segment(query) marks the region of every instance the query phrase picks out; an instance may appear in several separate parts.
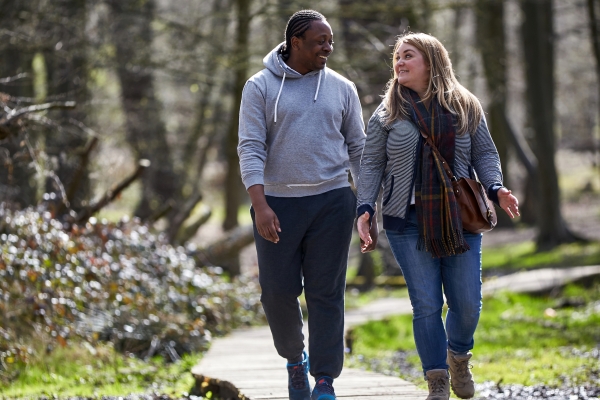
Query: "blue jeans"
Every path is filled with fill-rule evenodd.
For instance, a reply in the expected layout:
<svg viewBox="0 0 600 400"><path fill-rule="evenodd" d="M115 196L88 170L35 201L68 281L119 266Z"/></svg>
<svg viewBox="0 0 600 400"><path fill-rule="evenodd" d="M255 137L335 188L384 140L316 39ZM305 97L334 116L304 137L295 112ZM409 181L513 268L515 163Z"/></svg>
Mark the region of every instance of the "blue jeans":
<svg viewBox="0 0 600 400"><path fill-rule="evenodd" d="M472 349L474 344L473 336L477 326L481 309L481 245L482 235L464 232L465 239L470 246L470 250L458 255L433 259L430 253L417 250L418 229L415 209L411 206L403 232L386 230L391 249L405 277L413 310L413 327L415 342L424 373L434 369L449 369L446 360L448 348L458 353L464 353ZM448 306L445 328L442 318L442 309L445 295Z"/></svg>

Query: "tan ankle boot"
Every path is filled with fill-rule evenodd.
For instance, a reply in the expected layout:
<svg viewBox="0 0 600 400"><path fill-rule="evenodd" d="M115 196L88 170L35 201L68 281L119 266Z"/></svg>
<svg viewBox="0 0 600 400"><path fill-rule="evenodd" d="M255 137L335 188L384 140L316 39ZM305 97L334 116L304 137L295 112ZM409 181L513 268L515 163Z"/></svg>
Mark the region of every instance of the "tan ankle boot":
<svg viewBox="0 0 600 400"><path fill-rule="evenodd" d="M473 397L475 393L474 383L472 374L470 370L471 365L468 363L472 356L471 352L464 354L456 354L452 351L448 349L447 363L449 366L449 370L451 378L451 386L455 395L463 399L468 399Z"/></svg>
<svg viewBox="0 0 600 400"><path fill-rule="evenodd" d="M449 400L450 394L450 389L448 372L444 369L435 369L426 372L426 378L428 383L429 391L429 395L426 400Z"/></svg>

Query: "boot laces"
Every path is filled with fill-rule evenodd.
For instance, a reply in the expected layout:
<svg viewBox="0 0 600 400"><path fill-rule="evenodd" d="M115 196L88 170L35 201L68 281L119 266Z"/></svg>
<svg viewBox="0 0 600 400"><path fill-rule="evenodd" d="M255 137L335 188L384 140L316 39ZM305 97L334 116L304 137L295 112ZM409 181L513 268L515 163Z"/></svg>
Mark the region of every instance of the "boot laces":
<svg viewBox="0 0 600 400"><path fill-rule="evenodd" d="M445 378L441 377L437 377L433 379L428 379L429 389L431 394L444 394L445 392L446 381Z"/></svg>
<svg viewBox="0 0 600 400"><path fill-rule="evenodd" d="M456 372L459 378L470 378L470 371L469 371L472 367L473 366L469 363L469 359L461 360L457 360L455 357L454 360L456 367Z"/></svg>
<svg viewBox="0 0 600 400"><path fill-rule="evenodd" d="M326 394L335 395L334 389L332 385L326 380L322 379L317 382L317 389L320 395L321 394Z"/></svg>
<svg viewBox="0 0 600 400"><path fill-rule="evenodd" d="M306 375L304 370L304 366L303 364L292 367L291 378L291 383L293 388L297 390L306 388L305 387L306 381Z"/></svg>

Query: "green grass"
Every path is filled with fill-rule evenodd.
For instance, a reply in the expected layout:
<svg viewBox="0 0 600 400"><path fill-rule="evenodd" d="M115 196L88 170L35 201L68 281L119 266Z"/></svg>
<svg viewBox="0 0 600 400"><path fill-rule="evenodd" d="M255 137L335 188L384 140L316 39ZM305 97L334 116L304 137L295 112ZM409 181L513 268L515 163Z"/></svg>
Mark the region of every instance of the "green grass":
<svg viewBox="0 0 600 400"><path fill-rule="evenodd" d="M383 287L375 287L367 292L361 292L357 289L347 290L345 296L345 306L346 310L354 309L358 308L378 299L391 297L398 298L408 298L408 292L406 288L394 289Z"/></svg>
<svg viewBox="0 0 600 400"><path fill-rule="evenodd" d="M165 364L161 358L156 358L146 362L118 354L108 345L98 345L93 350L74 343L64 348L57 348L42 358L33 360L27 365L9 365L6 370L0 369L0 398L38 398L42 396L61 398L77 396L85 397L98 396L121 396L137 393L144 393L149 391L167 394L176 398L184 396L193 386L195 381L189 371L200 359L200 355L186 355L177 363ZM5 383L7 379L12 378L9 386Z"/></svg>
<svg viewBox="0 0 600 400"><path fill-rule="evenodd" d="M542 384L557 386L567 382L571 385L581 384L597 378L600 371L596 357L580 357L580 353L595 348L600 341L600 314L597 310L600 304L600 284L596 283L592 290L573 285L567 287L560 298L584 302L585 306L557 308L559 299L504 292L485 300L478 329L475 336L473 371L478 382L489 381L527 385ZM370 322L353 330L353 355L362 355L363 366L371 365L372 360L390 359L397 350L409 353L408 361L419 369L420 363L415 353L412 326L412 316L402 315L381 321ZM422 384L420 377L414 383ZM357 356L350 358L355 364Z"/></svg>
<svg viewBox="0 0 600 400"><path fill-rule="evenodd" d="M600 264L600 242L580 243L562 244L551 251L543 252L536 252L534 242L529 241L503 246L483 249L482 264L483 270L502 269L512 269L517 270L550 267L562 267L592 265Z"/></svg>

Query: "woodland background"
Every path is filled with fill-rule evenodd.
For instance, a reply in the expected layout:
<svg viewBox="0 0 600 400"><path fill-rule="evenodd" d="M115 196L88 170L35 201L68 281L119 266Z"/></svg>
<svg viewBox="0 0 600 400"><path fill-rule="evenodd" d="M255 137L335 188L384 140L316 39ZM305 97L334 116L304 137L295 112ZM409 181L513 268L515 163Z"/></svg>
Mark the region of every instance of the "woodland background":
<svg viewBox="0 0 600 400"><path fill-rule="evenodd" d="M526 268L598 264L600 236L600 0L206 0L0 0L0 393L10 396L135 392L157 382L156 370L175 380L197 360L185 356L203 352L214 337L239 327L264 322L256 276L244 274L243 265L257 266L249 253L253 239L248 210L250 202L241 182L236 149L239 105L244 82L262 67L262 57L283 40L287 19L298 9L312 8L324 13L333 28L335 44L327 65L355 82L367 121L375 109L391 75L391 51L397 36L407 31L428 32L439 38L449 50L458 79L480 99L503 164L506 185L518 195L522 217L512 222L500 211L499 228L483 237L501 246L483 255L485 276ZM376 274L395 275L400 273L382 234L376 252L360 255L356 241L350 249L350 260L362 281L348 281L348 287L373 288ZM134 358L152 364L158 355L181 369L177 372L135 363ZM590 300L590 333L596 325L597 306ZM549 250L574 256L567 262L551 258ZM597 377L597 362L592 366L584 377ZM584 332L580 329L559 328L554 333ZM563 366L563 355L556 353L556 363ZM597 336L590 335L591 346L598 344ZM567 248L560 244L585 241ZM580 321L568 314L567 323ZM106 389L106 385L134 384Z"/></svg>
<svg viewBox="0 0 600 400"><path fill-rule="evenodd" d="M248 200L240 180L236 149L239 103L245 79L262 68L262 57L282 40L288 16L301 8L314 8L326 15L334 30L335 50L327 65L356 82L366 120L377 106L391 72L391 50L396 37L406 31L423 31L437 36L448 48L459 80L480 98L504 166L505 184L519 194L523 216L518 223L537 227L537 249L546 250L581 237L571 229L561 212L560 172L554 160L558 151L565 149L575 153L588 168L579 182L581 189L596 194L600 189L599 78L600 72L600 0L380 0L376 1L342 0L328 2L281 0L0 0L0 154L0 201L18 208L41 204L65 224L81 224L97 213L115 220L128 213L147 223L156 223L172 244L185 244L208 218L217 219L233 241L233 253L253 240L247 225L239 222L247 214ZM217 260L237 274L237 260ZM513 226L502 212L500 226Z"/></svg>

